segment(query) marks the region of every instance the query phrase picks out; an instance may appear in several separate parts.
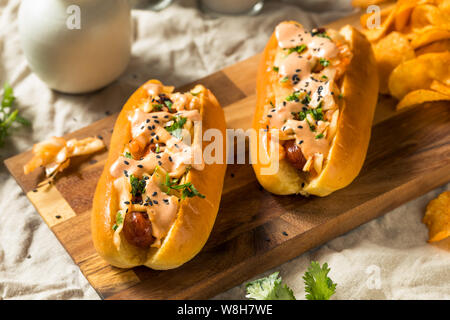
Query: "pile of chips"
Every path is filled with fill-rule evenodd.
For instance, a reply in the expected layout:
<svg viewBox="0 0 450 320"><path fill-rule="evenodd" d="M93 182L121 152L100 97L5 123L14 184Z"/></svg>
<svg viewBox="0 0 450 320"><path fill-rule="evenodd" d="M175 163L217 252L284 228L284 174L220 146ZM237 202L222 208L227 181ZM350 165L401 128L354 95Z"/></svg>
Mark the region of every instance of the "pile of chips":
<svg viewBox="0 0 450 320"><path fill-rule="evenodd" d="M361 18L363 30L373 47L378 66L380 82L380 93L391 95L399 100L397 107L399 109L424 103L424 102L450 100L450 0L399 0L394 4L386 7L380 11L380 25L372 27L375 13L371 12L364 14ZM366 0L366 4L375 4L383 1L377 0ZM353 3L362 5L364 0L354 0Z"/></svg>

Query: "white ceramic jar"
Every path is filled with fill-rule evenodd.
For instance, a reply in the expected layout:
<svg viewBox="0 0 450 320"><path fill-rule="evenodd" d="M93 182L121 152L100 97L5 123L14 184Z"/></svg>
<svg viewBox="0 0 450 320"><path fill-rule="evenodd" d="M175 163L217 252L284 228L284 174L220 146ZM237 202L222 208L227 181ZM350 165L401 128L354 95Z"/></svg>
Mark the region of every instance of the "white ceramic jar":
<svg viewBox="0 0 450 320"><path fill-rule="evenodd" d="M22 0L19 12L19 28L22 47L31 69L51 88L66 93L83 93L100 89L115 80L125 69L128 63L130 56L132 37L131 9L127 0Z"/></svg>

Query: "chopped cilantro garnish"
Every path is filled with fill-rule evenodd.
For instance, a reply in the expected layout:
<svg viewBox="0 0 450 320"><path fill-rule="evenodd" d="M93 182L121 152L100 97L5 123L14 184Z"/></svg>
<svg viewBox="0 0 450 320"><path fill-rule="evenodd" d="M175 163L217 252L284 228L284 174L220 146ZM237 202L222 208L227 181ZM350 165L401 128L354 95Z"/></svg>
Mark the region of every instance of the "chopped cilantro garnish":
<svg viewBox="0 0 450 320"><path fill-rule="evenodd" d="M338 96L339 99L342 99L343 98L343 94L341 92Z"/></svg>
<svg viewBox="0 0 450 320"><path fill-rule="evenodd" d="M166 194L167 193L168 194L172 189L175 190L181 190L182 192L182 199L186 198L187 197L191 198L197 196L201 198L205 198L205 196L199 192L191 182L188 182L184 184L182 184L176 185L179 181L179 179L171 179L167 173L166 176L164 184L167 188Z"/></svg>
<svg viewBox="0 0 450 320"><path fill-rule="evenodd" d="M325 80L329 79L328 78L326 75L322 75L322 77L321 78Z"/></svg>
<svg viewBox="0 0 450 320"><path fill-rule="evenodd" d="M120 224L121 225L123 222L123 217L121 211L118 211L116 214L116 223L112 226L114 227L112 227L115 232L118 228Z"/></svg>
<svg viewBox="0 0 450 320"><path fill-rule="evenodd" d="M282 83L284 83L288 81L289 79L287 76L283 78L279 81Z"/></svg>
<svg viewBox="0 0 450 320"><path fill-rule="evenodd" d="M167 107L169 110L170 111L172 111L171 106L172 108L173 103L171 101L167 100L165 100L164 103Z"/></svg>
<svg viewBox="0 0 450 320"><path fill-rule="evenodd" d="M322 66L327 67L330 65L330 61L323 58L321 58L320 57L319 62Z"/></svg>
<svg viewBox="0 0 450 320"><path fill-rule="evenodd" d="M294 92L292 94L287 97L286 96L286 101L298 101L299 99L299 97L301 93L298 91Z"/></svg>
<svg viewBox="0 0 450 320"><path fill-rule="evenodd" d="M311 99L310 95L308 93L301 102L303 103L301 104L308 105L310 103Z"/></svg>
<svg viewBox="0 0 450 320"><path fill-rule="evenodd" d="M124 156L127 158L132 159L132 156L130 152L125 152Z"/></svg>
<svg viewBox="0 0 450 320"><path fill-rule="evenodd" d="M288 50L288 54L291 54L293 52L302 53L305 49L306 51L306 45L303 44L301 45L293 48L289 48Z"/></svg>
<svg viewBox="0 0 450 320"><path fill-rule="evenodd" d="M161 111L163 106L162 104L153 104L152 107L152 111Z"/></svg>
<svg viewBox="0 0 450 320"><path fill-rule="evenodd" d="M130 177L131 190L131 194L135 197L142 194L144 191L146 186L146 182L145 179L140 179L131 174Z"/></svg>
<svg viewBox="0 0 450 320"><path fill-rule="evenodd" d="M315 139L320 139L324 137L325 136L321 133L317 135L316 134Z"/></svg>
<svg viewBox="0 0 450 320"><path fill-rule="evenodd" d="M187 120L187 118L179 116L172 118L173 122L170 126L165 127L165 129L171 133L174 136L180 139L182 135L181 134L181 130Z"/></svg>
<svg viewBox="0 0 450 320"><path fill-rule="evenodd" d="M273 69L273 71L278 72L279 71L279 67L274 66Z"/></svg>
<svg viewBox="0 0 450 320"><path fill-rule="evenodd" d="M155 153L159 153L160 151L160 146L161 145L157 144L156 145Z"/></svg>

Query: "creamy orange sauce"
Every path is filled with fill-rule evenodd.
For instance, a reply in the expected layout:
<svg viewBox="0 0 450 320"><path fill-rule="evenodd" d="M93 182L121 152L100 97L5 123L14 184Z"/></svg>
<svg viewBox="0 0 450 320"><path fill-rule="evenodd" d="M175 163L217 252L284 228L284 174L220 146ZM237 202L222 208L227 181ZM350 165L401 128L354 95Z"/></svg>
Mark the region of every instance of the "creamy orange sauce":
<svg viewBox="0 0 450 320"><path fill-rule="evenodd" d="M146 182L141 201L138 205L146 211L152 224L152 234L156 239L152 246L160 246L163 239L167 234L176 218L179 200L176 196L166 194L161 188L161 184L166 177L160 177L156 179L153 173L158 166L172 178L180 178L186 173L188 168L203 170L205 164L201 155L202 147L199 141L190 136L190 130L182 129L179 137L165 129L173 123L174 119L186 118L186 122L192 127L196 121L201 121L201 115L198 109L193 109L196 101L191 97L189 104L186 95L180 93L170 94L170 99L173 103L171 107L177 113L170 113L165 111L151 112L144 112L141 108L137 108L130 112L128 119L130 123L131 137L130 143L137 143L140 147L145 148L149 145L158 145L160 150L150 149L141 159L136 159L125 156L126 146L123 155L120 155L110 168L110 173L114 179L114 186L119 195L121 212L124 216L133 209L130 179L131 175ZM149 83L144 88L153 99L157 95L164 93L164 88L161 84ZM195 162L195 153L200 151L200 161ZM120 245L120 238L117 234L114 241L116 245ZM116 234L121 233L122 225L116 229ZM182 140L187 134L187 141Z"/></svg>
<svg viewBox="0 0 450 320"><path fill-rule="evenodd" d="M340 48L323 30L312 33L304 29L300 24L283 22L276 27L275 34L278 45L274 68L279 82L273 85L282 89L275 89L275 92L286 92L286 88L290 88L292 94L288 97L277 95L273 106L267 106L266 120L270 129L279 129L282 133L279 138L286 140L295 139L303 154L307 160L311 160L315 157L321 159L326 159L334 136L337 120L331 121L334 113L336 118L339 114L333 112L339 108L336 101L339 90L335 84L336 70L341 61ZM309 170L310 165L303 170ZM315 166L321 169L323 165Z"/></svg>
<svg viewBox="0 0 450 320"><path fill-rule="evenodd" d="M152 223L152 233L155 238L159 240L165 237L174 221L175 221L178 209L178 198L175 196L165 194L167 193L162 192L157 182L156 183L152 177L147 183L144 197L148 200L149 205L147 210L149 218ZM157 241L153 246L159 246L161 242Z"/></svg>

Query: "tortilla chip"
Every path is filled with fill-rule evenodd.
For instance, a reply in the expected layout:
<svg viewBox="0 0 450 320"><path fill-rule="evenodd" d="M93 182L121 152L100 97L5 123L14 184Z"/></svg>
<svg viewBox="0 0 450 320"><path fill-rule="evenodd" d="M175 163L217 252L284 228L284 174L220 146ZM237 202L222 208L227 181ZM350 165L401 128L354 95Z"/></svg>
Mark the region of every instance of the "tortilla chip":
<svg viewBox="0 0 450 320"><path fill-rule="evenodd" d="M376 43L373 47L378 67L380 86L380 92L384 94L389 94L388 82L391 72L400 64L405 61L415 58L415 53L408 40L404 35L398 32L392 32Z"/></svg>
<svg viewBox="0 0 450 320"><path fill-rule="evenodd" d="M446 191L441 194L435 199L430 201L427 206L425 215L423 219L423 223L428 227L429 231L429 238L428 242L436 242L444 239L450 236L450 191Z"/></svg>
<svg viewBox="0 0 450 320"><path fill-rule="evenodd" d="M450 96L442 93L430 90L424 89L412 91L405 95L401 101L397 104L396 109L398 110L410 107L428 102L441 101L447 100L450 101Z"/></svg>
<svg viewBox="0 0 450 320"><path fill-rule="evenodd" d="M434 80L431 84L430 89L434 90L435 91L439 92L443 94L448 95L450 96L450 86L440 82L441 81Z"/></svg>
<svg viewBox="0 0 450 320"><path fill-rule="evenodd" d="M442 40L431 43L425 46L421 47L416 50L416 55L419 56L428 53L441 52L450 51L450 39L444 39L446 40Z"/></svg>
<svg viewBox="0 0 450 320"><path fill-rule="evenodd" d="M439 53L430 53L422 55L414 59L409 60L402 63L395 68L390 75L388 84L390 93L400 101L408 92L421 89L429 89L433 80L437 80L447 85L450 85L450 52L441 52Z"/></svg>

